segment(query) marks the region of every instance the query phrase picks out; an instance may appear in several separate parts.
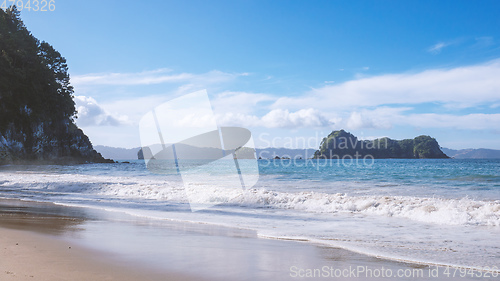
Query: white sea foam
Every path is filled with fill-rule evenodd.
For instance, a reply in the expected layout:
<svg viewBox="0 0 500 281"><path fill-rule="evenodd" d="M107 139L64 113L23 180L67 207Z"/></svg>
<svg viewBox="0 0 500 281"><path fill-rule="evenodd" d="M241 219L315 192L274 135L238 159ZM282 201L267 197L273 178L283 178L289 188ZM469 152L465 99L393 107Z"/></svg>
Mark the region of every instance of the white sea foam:
<svg viewBox="0 0 500 281"><path fill-rule="evenodd" d="M175 177L168 178L156 176L99 175L26 172L1 172L0 177L0 195L6 197L55 202L66 205L81 206L124 212L135 216L215 224L256 230L261 237L301 239L393 259L443 264L471 266L482 266L496 264L500 261L498 254L500 242L500 201L475 200L470 198L439 198L416 196L355 195L340 193L317 192L310 189L270 190L277 181L263 181L260 187L236 192L237 196L225 194L221 191L214 190L213 196L217 198L228 198L226 203L205 211L190 213L184 185Z"/></svg>
<svg viewBox="0 0 500 281"><path fill-rule="evenodd" d="M227 196L228 189L214 189L213 198L229 198L225 204L250 208L265 208L290 209L312 213L347 213L403 218L428 223L446 225L500 226L500 201L481 201L468 198L455 199L429 198L406 196L353 196L343 193L331 194L311 191L303 192L280 192L267 190L263 188L257 188L237 192L238 196ZM27 194L31 192L42 199L47 199L52 195L64 195L69 199L76 195L80 198L85 195L95 195L113 198L144 199L177 202L187 202L185 191L182 182L170 179L154 178L104 176L72 174L4 173L3 178L2 189L8 189L12 192L18 191Z"/></svg>
<svg viewBox="0 0 500 281"><path fill-rule="evenodd" d="M245 197L238 202L247 205L263 205L277 208L301 210L320 213L335 213L339 212L358 213L370 215L379 215L389 217L399 217L429 223L451 225L469 225L500 226L500 201L478 201L467 198L457 199L423 198L407 196L351 196L344 194L330 194L310 192L287 193L253 189L245 193Z"/></svg>

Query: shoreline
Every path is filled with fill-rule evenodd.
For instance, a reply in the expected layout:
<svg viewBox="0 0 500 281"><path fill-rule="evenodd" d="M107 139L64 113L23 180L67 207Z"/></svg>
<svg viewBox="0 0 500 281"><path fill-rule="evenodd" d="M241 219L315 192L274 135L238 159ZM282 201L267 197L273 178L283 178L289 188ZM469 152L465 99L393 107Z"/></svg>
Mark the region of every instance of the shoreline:
<svg viewBox="0 0 500 281"><path fill-rule="evenodd" d="M3 258L0 259L0 275L2 280L69 280L98 280L317 280L325 280L324 276L318 278L299 275L313 269L321 270L326 267L344 270L355 267L377 270L384 268L392 272L405 271L418 271L427 274L430 269L427 265L395 261L366 255L342 249L311 243L260 238L255 232L215 226L144 219L108 212L89 210L79 207L71 207L13 199L0 199L0 236L4 237L0 243ZM355 278L335 278L342 280L365 280L370 278L359 276ZM398 280L425 280L421 277L409 277Z"/></svg>

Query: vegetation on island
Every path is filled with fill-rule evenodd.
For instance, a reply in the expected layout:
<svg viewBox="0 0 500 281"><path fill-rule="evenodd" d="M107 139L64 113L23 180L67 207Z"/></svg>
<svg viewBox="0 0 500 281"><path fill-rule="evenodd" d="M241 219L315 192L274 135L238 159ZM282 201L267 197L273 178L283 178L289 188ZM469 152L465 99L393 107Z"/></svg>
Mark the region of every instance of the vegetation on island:
<svg viewBox="0 0 500 281"><path fill-rule="evenodd" d="M350 133L343 130L338 131L334 131L322 140L319 148L314 154L313 158L336 159L341 159L345 157L360 158L368 157L379 158L402 158L411 159L434 158L450 158L443 153L437 141L433 137L421 135L413 139L395 140L386 137L373 140L360 140L355 136Z"/></svg>
<svg viewBox="0 0 500 281"><path fill-rule="evenodd" d="M70 84L70 80L66 59L48 43L35 38L25 26L20 17L20 13L14 5L5 10L0 9L0 164L33 162L40 163L61 163L110 162L94 150L87 136L75 125L76 111L73 99L73 88Z"/></svg>

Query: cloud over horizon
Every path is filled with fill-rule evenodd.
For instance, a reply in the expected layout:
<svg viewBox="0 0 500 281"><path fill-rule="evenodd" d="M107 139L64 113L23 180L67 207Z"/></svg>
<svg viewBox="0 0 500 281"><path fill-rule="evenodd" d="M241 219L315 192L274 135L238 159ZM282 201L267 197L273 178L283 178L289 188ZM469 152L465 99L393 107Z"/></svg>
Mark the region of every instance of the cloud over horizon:
<svg viewBox="0 0 500 281"><path fill-rule="evenodd" d="M342 128L351 130L368 129L388 130L396 126L410 126L416 128L458 128L472 130L491 130L500 132L500 123L499 114L474 113L474 109L482 107L496 108L500 101L500 58L480 64L450 68L429 69L418 72L387 74L359 78L336 84L327 84L295 96L277 96L272 94L225 90L213 93L211 102L220 126L233 126L292 129L297 128ZM162 102L162 96L145 96L105 103L106 107L123 115L119 117L110 114L92 98L79 96L76 99L80 114L79 124L83 126L117 126L125 124L136 123L142 113L140 103L149 109ZM101 83L118 84L123 82L133 84L164 83L175 81L180 83L177 89L177 94L187 93L194 87L191 82L204 80L208 83L226 83L248 74L231 74L215 71L198 75L190 74L172 74L170 70L162 69L157 71L141 72L135 77L131 74L84 75L79 77L81 83L93 83L97 85ZM423 104L433 104L435 108L440 108L439 113L424 111L415 112L415 108ZM469 112L459 113L467 108ZM129 121L124 123L127 115Z"/></svg>
<svg viewBox="0 0 500 281"><path fill-rule="evenodd" d="M255 115L236 113L230 112L223 114L216 114L217 121L220 126L234 126L253 127L276 128L287 128L291 129L300 128L317 128L332 127L335 121L327 119L320 111L310 108L306 109L303 109L293 112L287 110L277 109L273 109L263 116L259 117Z"/></svg>
<svg viewBox="0 0 500 281"><path fill-rule="evenodd" d="M324 108L347 109L361 107L369 107L399 104L403 105L436 102L465 108L500 101L500 59L481 64L447 69L431 69L415 73L387 74L352 80L336 85L327 85L314 89L302 96L296 97L281 97L274 103L273 108L297 108L314 105L315 108Z"/></svg>
<svg viewBox="0 0 500 281"><path fill-rule="evenodd" d="M127 124L127 118L124 116L114 116L106 111L103 107L99 105L95 99L91 97L81 96L75 96L75 101L77 112L77 116L76 123L80 126L86 127L87 126L118 126Z"/></svg>

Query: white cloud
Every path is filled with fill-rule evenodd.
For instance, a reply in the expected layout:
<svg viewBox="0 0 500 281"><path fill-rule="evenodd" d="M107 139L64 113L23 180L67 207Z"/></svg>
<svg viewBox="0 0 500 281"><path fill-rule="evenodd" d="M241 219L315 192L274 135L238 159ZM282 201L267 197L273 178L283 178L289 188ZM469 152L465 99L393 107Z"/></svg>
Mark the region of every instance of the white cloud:
<svg viewBox="0 0 500 281"><path fill-rule="evenodd" d="M338 119L335 126L351 130L364 129L390 129L395 125L412 126L418 128L444 128L455 129L478 130L488 130L500 132L500 114L488 114L478 113L462 115L452 114L423 113L415 114L406 114L406 112L412 108L399 108L382 107L372 110L366 110L354 111L350 113L346 113L347 117Z"/></svg>
<svg viewBox="0 0 500 281"><path fill-rule="evenodd" d="M168 83L186 83L209 84L225 82L233 79L239 76L248 76L248 73L238 73L240 74L227 73L215 70L200 74L185 73L173 74L171 69L158 69L151 71L146 71L135 73L103 73L80 75L72 76L71 83L77 87L79 86L100 85L146 85Z"/></svg>
<svg viewBox="0 0 500 281"><path fill-rule="evenodd" d="M211 101L215 114L227 125L249 124L251 126L257 126L257 123L250 120L255 119L260 119L256 116L248 117L262 102L272 102L276 99L269 95L257 93L237 92L226 91L215 95ZM178 88L176 93L167 95L153 95L141 97L125 98L109 102L101 103L101 106L112 112L117 112L128 117L129 123L137 125L140 119L149 111L159 105L173 98L186 94L192 93L197 88L191 88L188 84Z"/></svg>
<svg viewBox="0 0 500 281"><path fill-rule="evenodd" d="M302 109L298 111L294 112L289 112L288 110L276 109L272 110L261 118L264 126L272 128L275 127L297 128L298 127L325 127L333 124L322 115L318 110L311 108L307 109Z"/></svg>
<svg viewBox="0 0 500 281"><path fill-rule="evenodd" d="M500 132L500 114L469 114L465 115L443 114L428 113L420 114L407 114L405 113L413 108L405 107L394 108L390 107L381 107L370 110L364 109L336 114L329 116L313 108L303 109L293 112L281 109L273 109L261 117L252 114L248 114L228 112L215 115L218 126L225 126L258 127L269 128L334 128L343 128L347 130L372 129L391 129L394 125L411 126L418 128L446 128L476 130L488 130ZM184 126L195 126L200 125L201 119L193 119L189 116L185 116L182 120Z"/></svg>
<svg viewBox="0 0 500 281"><path fill-rule="evenodd" d="M491 46L495 44L495 41L493 37L487 36L483 36L485 37L481 37L475 38L476 43L472 46L475 48L486 48Z"/></svg>
<svg viewBox="0 0 500 281"><path fill-rule="evenodd" d="M218 126L229 126L250 127L260 127L262 123L260 118L254 115L239 113L228 112L226 113L220 114L216 114L216 118Z"/></svg>
<svg viewBox="0 0 500 281"><path fill-rule="evenodd" d="M363 116L358 112L352 112L349 118L346 123L346 127L349 129L353 129L368 128L374 127L373 121L369 119L364 116Z"/></svg>
<svg viewBox="0 0 500 281"><path fill-rule="evenodd" d="M433 103L445 110L461 108L498 108L500 101L500 59L481 64L447 69L434 69L413 73L391 74L359 78L342 83L326 84L298 96L288 97L277 97L269 94L233 91L226 91L228 83L247 73L233 74L214 71L202 74L192 74L186 73L176 74L164 69L154 71L123 74L92 74L75 77L80 85L95 85L99 90L101 85L142 85L161 83L174 83L170 87L177 90L169 91L169 95L128 96L128 99L110 100L100 105L92 98L81 96L75 98L79 112L78 125L83 126L130 125L135 125L146 112L170 98L195 91L208 84L214 83L224 89L211 100L219 126L234 126L272 128L333 128L343 128L348 130L371 129L389 129L395 126L411 126L419 128L451 128L475 130L491 130L500 132L500 114L471 114L465 115L449 114L421 113L417 114L409 112L416 104ZM198 123L202 121L186 117L182 122L189 123ZM219 92L214 89L211 94Z"/></svg>
<svg viewBox="0 0 500 281"><path fill-rule="evenodd" d="M335 122L336 127L350 130L367 129L391 129L395 123L394 119L402 115L404 112L413 109L408 107L387 107L383 106L372 110L367 109L363 109L339 113L329 119Z"/></svg>
<svg viewBox="0 0 500 281"><path fill-rule="evenodd" d="M444 48L450 45L449 43L440 42L432 46L427 49L428 52L434 54L439 54L443 48Z"/></svg>
<svg viewBox="0 0 500 281"><path fill-rule="evenodd" d="M315 128L332 127L335 121L327 119L322 113L314 109L310 108L308 109L304 109L293 112L288 111L288 110L276 109L269 111L268 113L261 117L251 114L231 112L217 113L214 116L218 126L231 126L252 127L275 128ZM212 125L214 121L211 115L206 115L200 116L196 114L188 114L179 116L179 120L171 121L172 125L183 127L202 127Z"/></svg>
<svg viewBox="0 0 500 281"><path fill-rule="evenodd" d="M214 99L210 101L216 112L235 112L247 114L253 111L258 104L264 102L270 102L275 101L275 97L265 94L258 93L238 92L227 91L216 95Z"/></svg>
<svg viewBox="0 0 500 281"><path fill-rule="evenodd" d="M77 115L78 117L76 121L79 126L117 126L127 124L127 118L124 116L114 116L107 112L103 107L98 104L96 100L90 97L82 96L75 96L75 101L78 114Z"/></svg>
<svg viewBox="0 0 500 281"><path fill-rule="evenodd" d="M393 121L396 123L408 124L416 127L425 128L450 128L457 129L480 130L488 130L500 132L500 114L483 114L481 113L462 115L442 114L429 113L425 114L411 114L407 116L400 116Z"/></svg>
<svg viewBox="0 0 500 281"><path fill-rule="evenodd" d="M499 102L500 96L500 60L494 60L487 63L477 65L447 69L436 69L423 71L418 73L400 74L390 74L358 79L335 85L326 85L320 88L314 89L305 95L298 97L281 97L274 103L273 108L288 108L297 109L308 107L323 109L338 109L347 110L360 107L371 107L390 104L414 104L434 102L465 107L472 107L482 104L488 104L492 102Z"/></svg>
<svg viewBox="0 0 500 281"><path fill-rule="evenodd" d="M312 128L331 127L334 123L333 121L326 118L322 113L315 109L310 108L308 109L302 109L295 112L289 112L288 110L276 109L272 110L260 118L254 115L234 113L217 114L217 123L222 126L233 126L254 127L277 128L304 128L302 127Z"/></svg>

